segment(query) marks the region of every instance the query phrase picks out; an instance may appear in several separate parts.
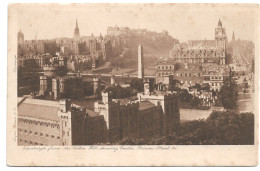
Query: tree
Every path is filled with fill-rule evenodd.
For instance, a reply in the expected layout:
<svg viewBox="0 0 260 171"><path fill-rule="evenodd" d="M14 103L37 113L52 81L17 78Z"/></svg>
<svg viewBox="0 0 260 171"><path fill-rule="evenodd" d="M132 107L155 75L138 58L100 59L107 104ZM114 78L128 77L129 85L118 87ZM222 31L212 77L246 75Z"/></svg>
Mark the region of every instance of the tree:
<svg viewBox="0 0 260 171"><path fill-rule="evenodd" d="M135 89L139 91L139 92L143 92L144 91L144 87L143 80L138 78L133 78L131 81L130 85L132 89Z"/></svg>
<svg viewBox="0 0 260 171"><path fill-rule="evenodd" d="M237 94L233 87L231 86L223 85L220 90L219 93L219 98L221 103L225 109L235 109L237 106Z"/></svg>

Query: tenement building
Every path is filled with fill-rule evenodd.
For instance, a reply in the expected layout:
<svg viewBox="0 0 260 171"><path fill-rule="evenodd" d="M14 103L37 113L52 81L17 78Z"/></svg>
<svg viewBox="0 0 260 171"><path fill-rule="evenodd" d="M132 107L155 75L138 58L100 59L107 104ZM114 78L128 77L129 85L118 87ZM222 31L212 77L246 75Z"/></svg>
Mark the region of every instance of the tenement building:
<svg viewBox="0 0 260 171"><path fill-rule="evenodd" d="M187 42L179 44L175 44L173 49L169 52L169 57L173 59L174 61L178 62L199 63L216 63L221 65L225 65L226 63L227 52L226 48L227 44L227 37L225 29L222 25L222 23L219 19L218 25L215 29L215 40L191 40Z"/></svg>

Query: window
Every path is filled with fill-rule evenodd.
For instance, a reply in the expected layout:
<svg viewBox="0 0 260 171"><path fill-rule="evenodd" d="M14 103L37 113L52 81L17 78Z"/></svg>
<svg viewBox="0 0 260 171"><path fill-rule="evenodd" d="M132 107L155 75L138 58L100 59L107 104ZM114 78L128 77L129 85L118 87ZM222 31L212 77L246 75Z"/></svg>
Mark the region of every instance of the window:
<svg viewBox="0 0 260 171"><path fill-rule="evenodd" d="M49 137L48 133L47 135L46 133L46 137Z"/></svg>
<svg viewBox="0 0 260 171"><path fill-rule="evenodd" d="M170 69L172 69L170 65L169 68Z"/></svg>
<svg viewBox="0 0 260 171"><path fill-rule="evenodd" d="M166 66L166 69L168 69L168 66Z"/></svg>
<svg viewBox="0 0 260 171"><path fill-rule="evenodd" d="M162 66L162 69L164 69L164 66Z"/></svg>
<svg viewBox="0 0 260 171"><path fill-rule="evenodd" d="M67 136L69 136L69 131L67 131Z"/></svg>
<svg viewBox="0 0 260 171"><path fill-rule="evenodd" d="M51 138L54 138L54 135L52 135Z"/></svg>
<svg viewBox="0 0 260 171"><path fill-rule="evenodd" d="M29 131L30 134L32 134L32 131Z"/></svg>
<svg viewBox="0 0 260 171"><path fill-rule="evenodd" d="M59 135L58 137L57 135L57 139L60 139Z"/></svg>
<svg viewBox="0 0 260 171"><path fill-rule="evenodd" d="M35 131L35 135L38 135L37 131L36 133Z"/></svg>
<svg viewBox="0 0 260 171"><path fill-rule="evenodd" d="M158 66L158 69L160 69L160 66Z"/></svg>
<svg viewBox="0 0 260 171"><path fill-rule="evenodd" d="M214 83L212 83L212 86L214 86Z"/></svg>
<svg viewBox="0 0 260 171"><path fill-rule="evenodd" d="M43 136L43 133L40 133L40 136Z"/></svg>

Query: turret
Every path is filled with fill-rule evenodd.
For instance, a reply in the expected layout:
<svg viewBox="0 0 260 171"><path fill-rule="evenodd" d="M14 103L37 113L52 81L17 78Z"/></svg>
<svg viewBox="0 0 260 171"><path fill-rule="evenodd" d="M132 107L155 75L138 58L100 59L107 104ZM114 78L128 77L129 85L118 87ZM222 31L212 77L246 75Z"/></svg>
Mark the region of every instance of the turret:
<svg viewBox="0 0 260 171"><path fill-rule="evenodd" d="M58 79L54 78L52 80L52 90L54 97L54 99L57 99L59 94L58 91Z"/></svg>
<svg viewBox="0 0 260 171"><path fill-rule="evenodd" d="M48 88L47 83L47 76L40 76L40 89L39 94L41 95L45 95L46 92Z"/></svg>
<svg viewBox="0 0 260 171"><path fill-rule="evenodd" d="M96 96L97 92L98 87L99 89L100 79L98 78L93 78L93 91Z"/></svg>
<svg viewBox="0 0 260 171"><path fill-rule="evenodd" d="M105 104L111 102L112 102L112 97L110 92L105 92L107 93L102 93L102 102Z"/></svg>
<svg viewBox="0 0 260 171"><path fill-rule="evenodd" d="M112 75L111 78L111 85L115 85L115 75Z"/></svg>
<svg viewBox="0 0 260 171"><path fill-rule="evenodd" d="M65 113L71 110L71 104L72 104L70 99L61 99L60 102L60 111L64 113Z"/></svg>

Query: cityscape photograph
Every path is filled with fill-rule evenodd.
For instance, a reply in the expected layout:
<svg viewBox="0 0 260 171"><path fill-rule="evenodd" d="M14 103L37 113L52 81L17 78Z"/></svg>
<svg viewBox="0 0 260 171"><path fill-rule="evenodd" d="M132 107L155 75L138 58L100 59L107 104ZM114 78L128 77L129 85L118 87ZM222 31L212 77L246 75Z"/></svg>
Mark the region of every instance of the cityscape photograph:
<svg viewBox="0 0 260 171"><path fill-rule="evenodd" d="M198 5L196 9L184 5L180 7L173 4L79 4L70 6L61 5L61 8L41 5L34 8L22 8L18 9L17 31L17 144L21 146L65 146L88 145L255 145L255 109L254 105L255 85L255 50L256 34L254 13L245 8L242 13L237 13L236 5L228 10L219 5L214 7L210 5Z"/></svg>

